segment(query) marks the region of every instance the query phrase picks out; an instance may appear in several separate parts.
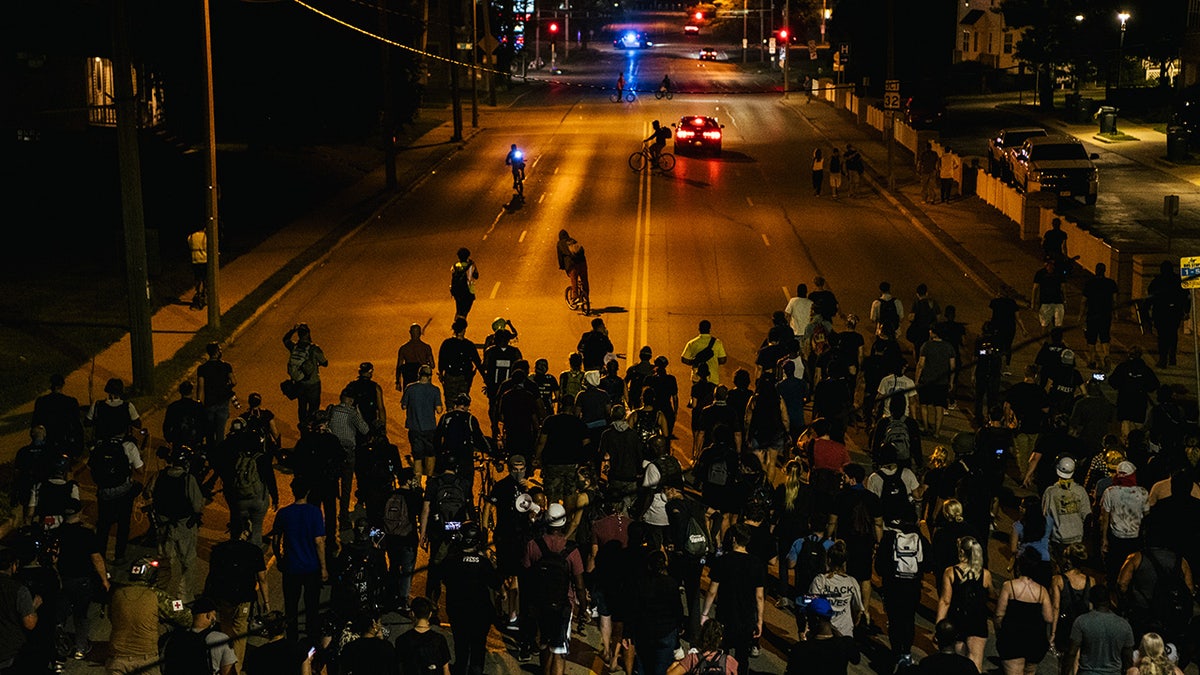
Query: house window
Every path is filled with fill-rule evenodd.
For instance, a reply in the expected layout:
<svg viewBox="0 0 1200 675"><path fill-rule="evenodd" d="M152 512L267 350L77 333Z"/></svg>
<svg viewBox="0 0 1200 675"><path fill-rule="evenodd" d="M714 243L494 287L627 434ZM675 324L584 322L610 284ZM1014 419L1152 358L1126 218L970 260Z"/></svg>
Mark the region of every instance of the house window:
<svg viewBox="0 0 1200 675"><path fill-rule="evenodd" d="M1003 53L1010 56L1014 50L1014 35L1010 32L1005 32L1003 39Z"/></svg>
<svg viewBox="0 0 1200 675"><path fill-rule="evenodd" d="M962 31L962 52L966 53L970 51L970 31Z"/></svg>
<svg viewBox="0 0 1200 675"><path fill-rule="evenodd" d="M88 120L90 124L106 126L116 126L116 111L114 103L115 91L113 76L112 63L110 59L97 57L87 59L87 92Z"/></svg>

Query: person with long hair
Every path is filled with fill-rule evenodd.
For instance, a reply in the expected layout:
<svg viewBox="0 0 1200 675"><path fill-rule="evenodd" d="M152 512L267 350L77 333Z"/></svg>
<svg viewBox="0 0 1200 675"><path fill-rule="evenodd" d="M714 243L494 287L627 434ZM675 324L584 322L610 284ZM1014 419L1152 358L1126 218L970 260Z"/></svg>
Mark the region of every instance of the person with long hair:
<svg viewBox="0 0 1200 675"><path fill-rule="evenodd" d="M959 562L958 542L962 537L969 536L973 531L964 519L964 510L962 504L956 499L950 499L945 502L935 522L935 526L930 540L931 544L930 569L940 578L945 570ZM937 590L940 596L942 586L938 583Z"/></svg>
<svg viewBox="0 0 1200 675"><path fill-rule="evenodd" d="M1051 631L1051 641L1058 653L1065 653L1069 647L1071 628L1075 619L1089 610L1088 599L1093 579L1083 570L1087 559L1086 547L1081 543L1066 546L1063 556L1064 570L1053 577L1050 585L1053 614L1056 618Z"/></svg>
<svg viewBox="0 0 1200 675"><path fill-rule="evenodd" d="M794 597L789 568L785 561L794 543L814 530L813 523L814 513L813 492L809 483L810 472L808 459L795 458L788 461L784 468L784 480L776 489L772 519L775 537L778 545L779 576L781 600Z"/></svg>
<svg viewBox="0 0 1200 675"><path fill-rule="evenodd" d="M1041 508L1041 500L1036 496L1030 495L1022 499L1019 519L1014 521L1010 535L1010 545L1014 561L1020 557L1026 550L1032 549L1037 553L1040 561L1035 569L1026 569L1029 576L1043 586L1049 586L1051 573L1049 541L1050 531L1049 523Z"/></svg>
<svg viewBox="0 0 1200 675"><path fill-rule="evenodd" d="M724 637L724 631L722 623L715 619L707 620L701 630L697 645L685 655L683 659L676 661L666 671L667 675L686 675L693 672L698 672L697 667L702 664L723 664L722 672L726 675L735 675L738 671L738 664L734 657L726 653L722 648Z"/></svg>
<svg viewBox="0 0 1200 675"><path fill-rule="evenodd" d="M959 562L944 571L941 582L941 591L935 623L949 616L958 628L958 651L971 659L979 671L983 673L983 657L988 635L987 614L987 601L992 587L990 571L984 568L982 547L974 537L966 536L959 539L957 546Z"/></svg>
<svg viewBox="0 0 1200 675"><path fill-rule="evenodd" d="M1050 592L1033 578L1033 573L1041 567L1042 560L1039 552L1031 547L1025 547L1018 555L1014 565L1014 578L1002 584L996 606L995 621L997 628L997 649L1005 675L1034 675L1040 663L1049 649L1048 630L1054 619Z"/></svg>
<svg viewBox="0 0 1200 675"><path fill-rule="evenodd" d="M827 569L825 573L817 576L808 589L809 594L823 597L828 600L833 610L832 625L842 635L853 635L855 626L865 612L859 581L846 573L847 550L845 541L839 539L834 542L827 554Z"/></svg>
<svg viewBox="0 0 1200 675"><path fill-rule="evenodd" d="M1178 653L1174 646L1164 640L1162 636L1154 632L1148 632L1143 635L1134 656L1133 667L1138 670L1139 675L1183 675L1183 671L1177 665Z"/></svg>

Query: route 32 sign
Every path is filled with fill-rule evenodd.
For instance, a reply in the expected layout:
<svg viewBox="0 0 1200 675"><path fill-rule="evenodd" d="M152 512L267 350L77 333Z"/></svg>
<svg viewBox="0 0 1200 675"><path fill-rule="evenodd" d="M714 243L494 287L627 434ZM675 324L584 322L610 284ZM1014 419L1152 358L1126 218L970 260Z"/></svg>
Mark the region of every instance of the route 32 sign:
<svg viewBox="0 0 1200 675"><path fill-rule="evenodd" d="M900 84L899 80L886 80L884 90L884 110L900 110Z"/></svg>

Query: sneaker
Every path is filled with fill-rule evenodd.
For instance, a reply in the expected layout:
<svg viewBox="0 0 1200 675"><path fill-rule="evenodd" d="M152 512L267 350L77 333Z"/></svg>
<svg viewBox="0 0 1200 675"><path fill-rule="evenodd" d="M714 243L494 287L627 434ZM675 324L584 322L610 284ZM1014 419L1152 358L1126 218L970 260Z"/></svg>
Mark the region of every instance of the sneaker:
<svg viewBox="0 0 1200 675"><path fill-rule="evenodd" d="M684 650L682 646L677 646L674 652L673 656L675 661L680 661L684 659L686 655Z"/></svg>
<svg viewBox="0 0 1200 675"><path fill-rule="evenodd" d="M83 660L86 656L86 652L80 649L76 649L71 655L72 660Z"/></svg>
<svg viewBox="0 0 1200 675"><path fill-rule="evenodd" d="M760 647L756 645L751 647L750 653L750 657L753 658L759 657L761 653Z"/></svg>
<svg viewBox="0 0 1200 675"><path fill-rule="evenodd" d="M594 619L600 618L599 617L598 607L594 606L590 608L590 617Z"/></svg>
<svg viewBox="0 0 1200 675"><path fill-rule="evenodd" d="M523 662L528 661L532 659L532 652L531 648L525 645L521 645L518 649L518 653L517 660Z"/></svg>
<svg viewBox="0 0 1200 675"><path fill-rule="evenodd" d="M506 621L505 629L511 631L520 631L519 617L511 617Z"/></svg>

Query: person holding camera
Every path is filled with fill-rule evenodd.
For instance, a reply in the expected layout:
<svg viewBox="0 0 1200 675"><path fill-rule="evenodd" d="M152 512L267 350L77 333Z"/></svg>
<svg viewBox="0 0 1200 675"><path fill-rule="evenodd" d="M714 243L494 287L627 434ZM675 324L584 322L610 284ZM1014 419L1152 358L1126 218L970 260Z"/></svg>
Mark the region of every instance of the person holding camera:
<svg viewBox="0 0 1200 675"><path fill-rule="evenodd" d="M270 612L269 594L264 551L250 540L255 527L250 517L243 517L231 524L230 539L214 546L210 555L208 576L205 584L204 595L215 603L220 626L230 630L232 637L231 646L239 664L244 663L246 654L246 636L248 632L251 604L256 600L263 615Z"/></svg>
<svg viewBox="0 0 1200 675"><path fill-rule="evenodd" d="M485 661L487 637L495 616L493 595L499 593L500 597L504 597L499 573L486 553L487 534L476 522L465 522L459 530L461 537L443 563L443 575L446 588L446 608L451 625L455 654L453 671L459 675L482 675Z"/></svg>
<svg viewBox="0 0 1200 675"><path fill-rule="evenodd" d="M320 408L321 394L321 384L319 368L328 366L328 361L321 347L313 342L309 326L302 322L296 324L283 336L282 341L289 354L287 365L288 378L281 385L284 394L298 402L298 422L302 424L315 412Z"/></svg>
<svg viewBox="0 0 1200 675"><path fill-rule="evenodd" d="M204 504L204 497L197 479L190 470L194 455L191 448L181 445L171 451L169 458L170 466L154 476L149 489L153 501L154 513L159 533L160 554L168 560L172 575L170 591L186 602L191 599L193 578L197 557L197 537Z"/></svg>

